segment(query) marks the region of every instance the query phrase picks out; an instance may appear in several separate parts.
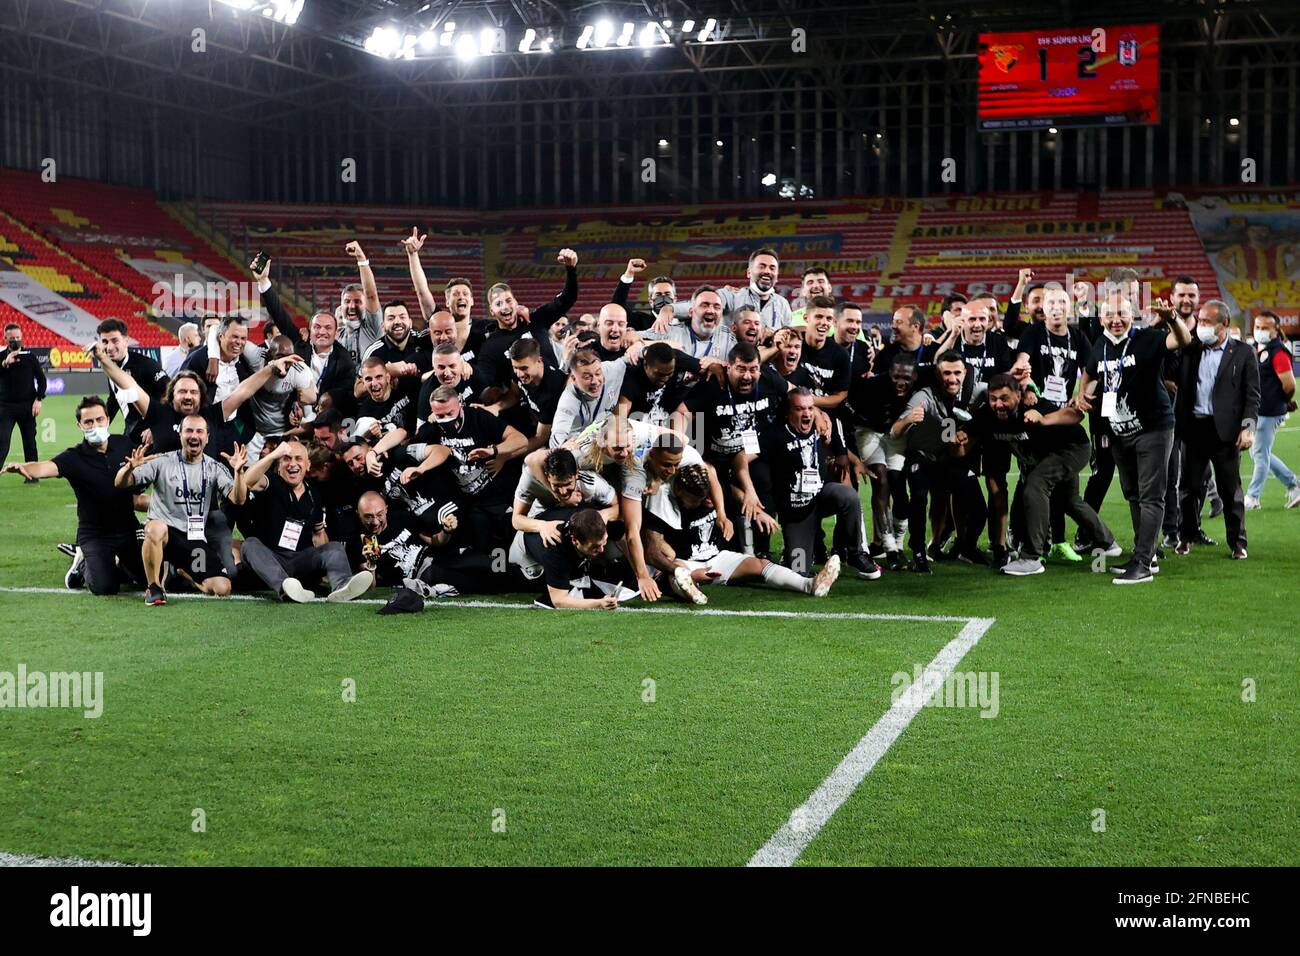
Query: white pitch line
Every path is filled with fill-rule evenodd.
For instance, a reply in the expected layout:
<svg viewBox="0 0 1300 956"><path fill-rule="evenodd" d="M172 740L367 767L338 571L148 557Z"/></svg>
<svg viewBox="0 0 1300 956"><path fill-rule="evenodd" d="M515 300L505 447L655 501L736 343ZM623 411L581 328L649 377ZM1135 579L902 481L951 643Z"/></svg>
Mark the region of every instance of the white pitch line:
<svg viewBox="0 0 1300 956"><path fill-rule="evenodd" d="M942 684L966 654L996 621L990 618L970 618L957 637L947 644L928 665L926 672L937 676L912 685L875 724L804 803L792 811L788 820L753 856L747 865L751 867L792 866L836 812L847 800L920 711L928 699L942 690Z"/></svg>
<svg viewBox="0 0 1300 956"><path fill-rule="evenodd" d="M968 616L931 615L769 610L698 609L640 606L636 607L620 607L617 612L698 616L794 618L821 620L856 620L965 623L973 620ZM431 599L425 605L426 609L451 608L490 608L514 610L543 610L530 603L499 602L475 600ZM0 593L33 594L92 597L89 591L58 588L24 587L0 587ZM250 595L236 595L220 598L201 594L168 594L168 602L174 599L224 601L259 601L272 606L276 603L267 598ZM356 599L350 604L383 605L388 603L383 599Z"/></svg>
<svg viewBox="0 0 1300 956"><path fill-rule="evenodd" d="M0 868L7 867L125 867L133 865L109 861L98 861L75 858L46 858L20 854L14 854L0 851Z"/></svg>

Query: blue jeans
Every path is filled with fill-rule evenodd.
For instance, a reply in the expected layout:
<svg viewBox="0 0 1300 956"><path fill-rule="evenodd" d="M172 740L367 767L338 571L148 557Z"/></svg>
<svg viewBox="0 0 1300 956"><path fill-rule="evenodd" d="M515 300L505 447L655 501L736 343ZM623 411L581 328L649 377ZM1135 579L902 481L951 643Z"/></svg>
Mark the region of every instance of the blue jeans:
<svg viewBox="0 0 1300 956"><path fill-rule="evenodd" d="M1254 462L1254 468L1246 495L1253 498L1259 498L1264 488L1269 470L1289 489L1300 485L1300 480L1279 458L1272 454L1272 448L1278 430L1286 416L1259 416L1254 441L1250 453Z"/></svg>

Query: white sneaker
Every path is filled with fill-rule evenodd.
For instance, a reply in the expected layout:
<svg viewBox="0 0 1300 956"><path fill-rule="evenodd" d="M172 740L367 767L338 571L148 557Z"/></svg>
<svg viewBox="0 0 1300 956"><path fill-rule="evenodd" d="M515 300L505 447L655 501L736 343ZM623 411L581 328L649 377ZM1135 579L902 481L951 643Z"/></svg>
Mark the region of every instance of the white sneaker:
<svg viewBox="0 0 1300 956"><path fill-rule="evenodd" d="M375 579L371 571L361 571L356 574L345 584L332 592L326 597L326 601L337 603L350 601L360 596L370 589Z"/></svg>
<svg viewBox="0 0 1300 956"><path fill-rule="evenodd" d="M1260 498L1249 496L1245 496L1244 501L1244 510L1248 511L1259 510L1261 509ZM1295 490L1300 493L1300 488ZM1300 502L1300 496L1296 499Z"/></svg>
<svg viewBox="0 0 1300 956"><path fill-rule="evenodd" d="M684 566L679 565L674 568L672 579L678 590L696 605L704 605L708 604L708 598L698 587L694 581L690 570Z"/></svg>
<svg viewBox="0 0 1300 956"><path fill-rule="evenodd" d="M288 577L282 582L281 592L292 601L299 603L310 603L316 600L314 593L303 586L296 578Z"/></svg>
<svg viewBox="0 0 1300 956"><path fill-rule="evenodd" d="M828 593L840 574L841 564L839 555L831 555L813 580L812 595L817 598L825 597Z"/></svg>
<svg viewBox="0 0 1300 956"><path fill-rule="evenodd" d="M1300 485L1296 485L1289 490L1285 506L1288 510L1300 505Z"/></svg>
<svg viewBox="0 0 1300 956"><path fill-rule="evenodd" d="M84 576L85 566L84 553L80 547L76 547L71 565L65 575L65 587L70 590L80 590L85 588L85 580Z"/></svg>

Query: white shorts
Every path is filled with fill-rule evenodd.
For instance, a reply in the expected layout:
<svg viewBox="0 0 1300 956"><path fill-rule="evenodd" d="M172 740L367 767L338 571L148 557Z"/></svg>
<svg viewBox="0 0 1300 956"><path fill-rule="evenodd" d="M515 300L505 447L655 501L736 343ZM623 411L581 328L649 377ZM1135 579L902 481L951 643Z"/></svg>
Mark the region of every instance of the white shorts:
<svg viewBox="0 0 1300 956"><path fill-rule="evenodd" d="M904 463L904 442L890 435L859 427L855 434L859 458L866 465L885 465L888 470L902 470Z"/></svg>
<svg viewBox="0 0 1300 956"><path fill-rule="evenodd" d="M749 556L743 553L727 551L721 551L713 557L705 561L683 561L686 567L693 572L697 570L704 570L716 573L720 576L717 582L726 585L738 567Z"/></svg>

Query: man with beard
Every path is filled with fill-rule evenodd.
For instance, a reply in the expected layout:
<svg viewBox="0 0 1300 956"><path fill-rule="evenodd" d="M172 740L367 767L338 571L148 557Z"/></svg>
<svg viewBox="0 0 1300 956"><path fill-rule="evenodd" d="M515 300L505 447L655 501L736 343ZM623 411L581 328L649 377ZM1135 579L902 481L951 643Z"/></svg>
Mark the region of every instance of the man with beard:
<svg viewBox="0 0 1300 956"><path fill-rule="evenodd" d="M758 312L751 307L743 306L732 314L731 319L730 331L735 342L746 342L757 347L764 345L770 345L773 335L772 331L764 329Z"/></svg>
<svg viewBox="0 0 1300 956"><path fill-rule="evenodd" d="M350 541L358 526L355 508L358 500L365 491L380 491L384 485L384 478L369 474L367 466L369 447L362 442L342 440L329 458L331 466L327 469L314 468L308 479L321 494L326 515L326 530L331 540Z"/></svg>
<svg viewBox="0 0 1300 956"><path fill-rule="evenodd" d="M339 312L342 322L338 337L339 341L348 352L354 366L359 369L367 349L382 336L380 302L373 272L367 259L358 242L352 241L345 246L345 251L354 258L360 274L361 284L348 284L342 289Z"/></svg>
<svg viewBox="0 0 1300 956"><path fill-rule="evenodd" d="M873 524L891 570L904 570L903 547L908 533L910 510L904 472L906 441L891 435L892 426L904 412L916 386L917 376L915 362L910 354L899 352L886 372L874 376L853 378L845 410L852 429L858 460L871 476L873 485ZM879 489L879 506L877 502L877 481Z"/></svg>
<svg viewBox="0 0 1300 956"><path fill-rule="evenodd" d="M835 302L827 296L814 296L809 302L805 317L806 325L803 331L803 345L799 362L806 384L813 392L815 406L829 412L837 408L847 396L850 371L850 360L847 352L831 335L836 323Z"/></svg>
<svg viewBox="0 0 1300 956"><path fill-rule="evenodd" d="M573 358L570 385L558 400L549 440L550 448L558 447L590 425L609 416L618 404L621 387L628 368L628 362L623 358L602 362L594 349L578 349Z"/></svg>
<svg viewBox="0 0 1300 956"><path fill-rule="evenodd" d="M353 430L353 437L362 439L371 444L377 454L403 443L414 433L417 423L414 392L394 381L381 358L372 358L362 361L361 380L364 392L358 403L358 419Z"/></svg>
<svg viewBox="0 0 1300 956"><path fill-rule="evenodd" d="M293 341L288 336L278 335L268 345L265 362L272 370L272 374L248 401L254 433L249 445L249 457L254 460L259 457L266 438L283 435L290 427L289 404L296 400L304 407L312 406L317 398L316 379L306 362L295 353Z"/></svg>
<svg viewBox="0 0 1300 956"><path fill-rule="evenodd" d="M445 342L436 346L433 353L431 374L425 377L421 385L416 405L417 427L431 419L431 398L433 391L442 386L455 387L464 405L474 402L486 384L479 375L472 373L469 365L453 343Z"/></svg>
<svg viewBox="0 0 1300 956"><path fill-rule="evenodd" d="M527 454L538 448L548 447L558 404L570 379L564 372L545 364L542 358L542 343L529 338L516 341L508 353L518 386L503 394L495 406L488 406L488 410L501 414L505 422L529 437Z"/></svg>
<svg viewBox="0 0 1300 956"><path fill-rule="evenodd" d="M510 287L504 283L493 284L488 295L492 316L498 327L487 335L481 350L478 370L489 384L507 386L513 377L508 357L509 348L520 338L531 337L541 342L546 341L551 326L568 312L579 295L576 268L578 256L572 249L565 248L557 255L557 262L565 267L565 288L551 301L530 312L518 304Z"/></svg>
<svg viewBox="0 0 1300 956"><path fill-rule="evenodd" d="M786 298L775 291L779 270L779 262L776 252L768 247L753 251L749 258L747 272L749 284L745 289L734 291L726 288L714 291L727 315L732 315L740 308L746 306L757 310L764 326L776 331L790 325L792 316L790 304ZM680 318L688 318L694 305L694 297L689 309L686 303L679 302L674 305L675 314ZM727 354L729 347L720 353Z"/></svg>
<svg viewBox="0 0 1300 956"><path fill-rule="evenodd" d="M1191 344L1190 332L1162 299L1154 303L1155 318L1152 325L1131 335L1135 307L1129 299L1114 297L1100 303L1099 312L1105 334L1086 369L1076 405L1086 413L1096 402L1109 426L1121 485L1129 505L1134 531L1134 546L1131 560L1116 570L1115 584L1149 583L1156 572L1156 550L1165 505L1168 459L1173 440L1174 412L1163 378L1165 354Z"/></svg>
<svg viewBox="0 0 1300 956"><path fill-rule="evenodd" d="M806 577L815 557L814 540L822 535L822 519L835 516L833 552L862 579L873 580L880 578L882 570L863 554L861 536L862 523L860 499L852 487L830 477L829 463L846 453L835 430L827 443L815 429L816 411L811 390L800 387L788 392L786 419L759 434L759 454L743 452L735 458L735 473L744 494L742 513L752 522L770 532L773 518L764 510L748 469L756 458L764 458L770 470L777 519L784 533L783 565Z"/></svg>
<svg viewBox="0 0 1300 956"><path fill-rule="evenodd" d="M294 348L295 352L308 362L317 388L317 413L335 408L341 416L355 411L356 399L353 391L358 372L347 349L337 339L338 323L331 312L316 312L310 320L308 341L299 342Z"/></svg>
<svg viewBox="0 0 1300 956"><path fill-rule="evenodd" d="M445 445L454 460L447 463L459 487L462 521L466 526L466 540L473 542L476 550L485 553L508 540L512 494L519 474L517 461L528 444L525 436L482 408L464 407L454 387L442 386L433 393L431 401L433 421L422 426L416 435L416 443Z"/></svg>
<svg viewBox="0 0 1300 956"><path fill-rule="evenodd" d="M24 479L65 478L73 489L77 504L76 551L64 584L74 589L83 585L95 596L117 594L123 581L144 583L139 537L140 526L135 516L133 488L115 486L114 477L132 449L132 443L126 436L109 434L109 419L104 401L97 396L87 396L78 403L75 416L84 441L56 455L51 461L30 461L5 465L4 473L20 474Z"/></svg>
<svg viewBox="0 0 1300 956"><path fill-rule="evenodd" d="M703 416L703 436L706 444L705 459L716 471L727 496L728 516L738 525L742 519L740 486L733 473L736 456L743 453L758 454L759 435L784 417L786 395L792 387L771 365L761 366L758 350L750 343L738 342L729 355L725 379L722 383L712 378L702 380L687 398L687 406L692 413ZM770 474L766 462L760 456L749 464L751 480L762 508L769 514L775 511ZM746 548L760 555L766 555L770 547L770 533L750 524L748 531L751 536Z"/></svg>
<svg viewBox="0 0 1300 956"><path fill-rule="evenodd" d="M1022 268L1018 274L1017 284L1011 295L1006 312L1003 318L1003 329L1009 340L1016 341L1029 328L1045 320L1044 303L1046 285L1034 281L1034 270L1030 268ZM1022 312L1029 317L1026 321L1022 316Z"/></svg>
<svg viewBox="0 0 1300 956"><path fill-rule="evenodd" d="M996 373L988 381L987 404L979 408L968 430L983 445L994 443L1005 444L1015 452L1021 468L1021 492L1026 528L1018 559L999 568L1010 576L1030 576L1044 572L1043 558L1050 544L1050 521L1053 502L1064 499L1069 514L1074 518L1090 543L1109 557L1121 553L1108 526L1079 497L1078 475L1089 457L1088 436L1080 424L1084 414L1074 407L1058 408L1045 400L1029 409L1022 403L1019 384L1007 373Z"/></svg>
<svg viewBox="0 0 1300 956"><path fill-rule="evenodd" d="M205 455L208 436L207 423L201 415L187 415L181 422L181 451L146 456L146 446L138 447L126 457L113 482L120 490L138 485L153 486L142 548L142 558L147 584L144 602L151 607L167 603L162 585L161 568L165 558L180 575L194 583L203 593L216 596L229 596L232 587L228 573L206 535L207 515L217 507L218 498L226 498L235 505L243 505L246 495L242 469L247 459L243 449L236 444L234 454L221 453L229 468Z"/></svg>
<svg viewBox="0 0 1300 956"><path fill-rule="evenodd" d="M617 581L609 582L596 578L595 574L619 577L602 566L609 537L606 522L597 510L589 508L573 509L562 508L540 514L541 519L554 519L562 521L559 541L547 547L539 533L525 533L525 546L530 557L544 568L542 576L546 589L536 603L540 606L561 609L618 609L620 598L631 599Z"/></svg>
<svg viewBox="0 0 1300 956"><path fill-rule="evenodd" d="M131 435L141 428L142 416L135 408L136 394L140 390L147 392L150 399L160 399L168 385L169 377L158 363L142 353L134 353L129 350L127 324L121 320L111 318L101 321L97 328L97 343L87 348L90 353L106 356L120 368L129 373L136 384L132 388L136 390L118 398L122 388L109 379L109 394L107 410L111 423L120 409L124 416L124 434Z"/></svg>
<svg viewBox="0 0 1300 956"><path fill-rule="evenodd" d="M377 583L383 585L408 585L408 581L418 580L434 563L436 550L447 546L456 527L454 514L448 518L443 530L435 532L421 529L413 515L401 508L390 508L388 502L376 491L367 491L360 496L356 504L356 512L360 528L348 542L348 557L351 566L373 574Z"/></svg>
<svg viewBox="0 0 1300 956"><path fill-rule="evenodd" d="M765 349L760 354L764 361L764 370L771 368L792 386L807 385L800 362L804 340L797 329L785 329L776 333L773 342L774 351L769 360L766 356L770 349Z"/></svg>
<svg viewBox="0 0 1300 956"><path fill-rule="evenodd" d="M931 573L926 537L926 519L929 495L942 503L951 497L959 530L956 551L958 557L971 563L983 565L989 562L976 545L986 517L984 502L977 479L963 456L968 436L959 426L970 419L970 408L982 395L984 388L966 380L966 364L959 353L949 350L936 357L932 384L918 390L909 400L906 411L893 425L891 433L895 439L906 439L906 467L910 508L909 525L909 545L913 553L912 571L924 574Z"/></svg>
<svg viewBox="0 0 1300 956"><path fill-rule="evenodd" d="M805 270L801 279L801 287L800 294L795 303L798 307L792 310L791 327L802 327L805 323L806 310L814 297L820 296L833 297L832 287L829 276L824 267L820 266L813 266Z"/></svg>
<svg viewBox="0 0 1300 956"><path fill-rule="evenodd" d="M673 307L676 301L675 285L668 277L660 276L651 280L647 289L650 306L650 312L627 309L627 302L631 288L636 276L646 269L645 259L635 258L629 260L625 271L611 296L610 303L626 309L627 324L638 332L652 329L660 335L665 334L673 320Z"/></svg>
<svg viewBox="0 0 1300 956"><path fill-rule="evenodd" d="M757 579L770 587L821 597L828 594L840 571L840 557L832 555L815 577L806 577L764 558L723 549L732 535L722 528L730 523L711 500L711 481L707 465L694 465L681 468L670 483L665 484L647 502L646 552L648 560L668 576L669 587L678 597L698 605L708 604L708 600L698 585L717 583L728 585L747 579Z"/></svg>
<svg viewBox="0 0 1300 956"><path fill-rule="evenodd" d="M1174 443L1169 462L1165 517L1162 528L1165 547L1174 548L1179 544L1181 519L1185 505L1186 488L1196 485L1200 476L1185 476L1183 471L1188 456L1182 432L1182 422L1175 416ZM1183 276L1176 279L1172 287L1171 298L1175 313L1194 338L1197 334L1197 318L1200 307L1198 284L1191 277ZM1166 356L1164 376L1166 385L1172 400L1177 400L1182 372L1182 363L1188 360L1187 353L1175 352ZM1211 499L1211 517L1217 517L1224 509L1224 503L1220 495L1212 472L1208 472L1205 491ZM1200 516L1204 496L1195 503L1196 527L1185 540L1211 546L1217 543L1201 529Z"/></svg>
<svg viewBox="0 0 1300 956"><path fill-rule="evenodd" d="M419 258L419 253L428 237L413 226L410 236L401 240L401 244L408 257L408 268L417 297L421 315L427 328L433 317L439 311L435 297L431 290ZM472 286L469 280L459 276L448 279L444 287L445 310L452 318L457 331L457 344L463 347L472 326L471 316L473 304Z"/></svg>
<svg viewBox="0 0 1300 956"><path fill-rule="evenodd" d="M723 299L718 290L711 286L705 285L696 289L689 304L679 303L679 307L684 306L688 322L672 325L663 339L674 347L696 359L710 357L723 358L728 354L735 340L728 328L722 325L723 309Z"/></svg>
<svg viewBox="0 0 1300 956"><path fill-rule="evenodd" d="M235 392L241 383L256 373L264 364L262 348L249 342L247 322L241 315L227 315L209 331L208 344L191 351L182 368L202 376L208 387L208 399L216 405ZM239 415L240 419L232 426L242 435L246 433L251 437L252 427L246 415Z"/></svg>
<svg viewBox="0 0 1300 956"><path fill-rule="evenodd" d="M384 335L366 350L363 360L376 357L384 362L390 375L398 379L412 378L418 382L420 376L431 370L431 359L427 336L419 336L412 331L409 311L405 303L395 300L384 304L382 316Z"/></svg>
<svg viewBox="0 0 1300 956"><path fill-rule="evenodd" d="M889 344L876 354L872 373L879 375L891 367L895 356L901 353L911 355L919 379L928 379L934 366L935 357L938 353L937 343L925 344L924 337L925 313L917 307L908 305L900 308L893 313L891 329L892 337Z"/></svg>
<svg viewBox="0 0 1300 956"><path fill-rule="evenodd" d="M252 534L246 537L241 552L241 568L276 594L280 600L307 603L316 599L311 587L324 576L331 589L326 601L345 602L360 596L373 585L373 575L365 570L353 576L343 543L328 540L323 507L318 495L306 482L308 464L307 449L298 441L283 441L249 469L243 477L250 497L246 513Z"/></svg>

